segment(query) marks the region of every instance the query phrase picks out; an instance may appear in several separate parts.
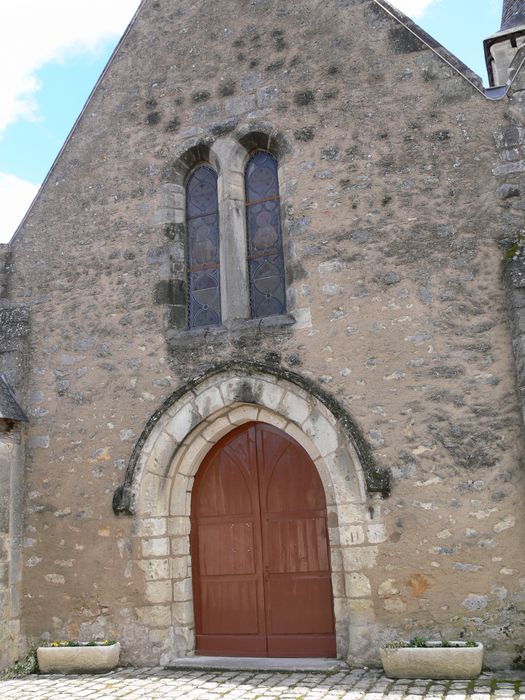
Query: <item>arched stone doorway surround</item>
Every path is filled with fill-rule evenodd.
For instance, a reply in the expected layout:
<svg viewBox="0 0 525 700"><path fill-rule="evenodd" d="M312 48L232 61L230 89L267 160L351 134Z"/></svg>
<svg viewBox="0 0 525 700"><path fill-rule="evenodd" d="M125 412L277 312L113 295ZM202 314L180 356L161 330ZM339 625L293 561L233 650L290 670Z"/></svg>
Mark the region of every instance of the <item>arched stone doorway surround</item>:
<svg viewBox="0 0 525 700"><path fill-rule="evenodd" d="M194 386L157 415L142 444L138 444L131 478L114 496L115 511L134 515L134 562L144 574L144 606L137 609L137 616L158 650L161 664L193 654L195 645L191 568L189 545L191 496L194 477L205 455L221 437L243 423L258 421L278 427L299 442L310 456L318 471L326 494L338 656L351 659L353 663L367 663L375 658L376 625L370 584L366 571L375 565L379 544L385 540L384 526L381 521L380 494L367 492L365 475L355 445L332 411L317 397L289 380L263 372L255 372L247 376L235 369L218 372Z"/></svg>

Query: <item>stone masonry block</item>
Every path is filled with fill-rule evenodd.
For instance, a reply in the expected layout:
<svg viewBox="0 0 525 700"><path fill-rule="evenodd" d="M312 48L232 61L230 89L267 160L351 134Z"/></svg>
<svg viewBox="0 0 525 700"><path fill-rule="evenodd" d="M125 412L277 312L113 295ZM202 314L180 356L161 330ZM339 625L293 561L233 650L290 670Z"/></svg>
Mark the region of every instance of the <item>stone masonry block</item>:
<svg viewBox="0 0 525 700"><path fill-rule="evenodd" d="M348 607L348 611L350 615L351 624L362 625L369 623L374 622L375 618L373 603L371 599L359 599L350 599L347 601Z"/></svg>
<svg viewBox="0 0 525 700"><path fill-rule="evenodd" d="M137 562L138 566L143 570L146 580L157 581L167 579L171 579L170 562L168 558L164 559L160 559L142 560Z"/></svg>
<svg viewBox="0 0 525 700"><path fill-rule="evenodd" d="M374 545L369 547L346 547L342 549L344 570L347 572L358 571L365 569L372 568L376 565L378 550Z"/></svg>
<svg viewBox="0 0 525 700"><path fill-rule="evenodd" d="M364 528L360 525L349 525L345 526L340 526L340 535L341 545L345 546L352 546L364 544L365 538Z"/></svg>
<svg viewBox="0 0 525 700"><path fill-rule="evenodd" d="M281 410L288 419L294 421L296 424L301 425L306 421L312 409L312 407L310 403L296 394L290 391L285 391L281 404Z"/></svg>
<svg viewBox="0 0 525 700"><path fill-rule="evenodd" d="M182 442L193 428L194 428L202 418L196 409L196 406L191 402L187 402L167 424L164 430L178 442Z"/></svg>
<svg viewBox="0 0 525 700"><path fill-rule="evenodd" d="M189 515L189 513L186 509L186 495L191 486L193 479L181 474L177 474L172 480L171 496L170 503L170 516L182 516Z"/></svg>
<svg viewBox="0 0 525 700"><path fill-rule="evenodd" d="M190 564L188 556L182 556L180 557L175 557L171 559L171 569L172 579L177 580L184 579L188 577L189 565Z"/></svg>
<svg viewBox="0 0 525 700"><path fill-rule="evenodd" d="M213 414L217 411L224 407L225 403L218 387L214 386L203 392L198 394L195 403L199 412L203 418L206 418Z"/></svg>
<svg viewBox="0 0 525 700"><path fill-rule="evenodd" d="M192 602L182 602L174 603L172 607L173 621L181 625L189 626L194 624L194 613L193 606Z"/></svg>
<svg viewBox="0 0 525 700"><path fill-rule="evenodd" d="M145 598L150 603L171 603L172 599L172 584L170 580L164 581L147 581L145 588Z"/></svg>
<svg viewBox="0 0 525 700"><path fill-rule="evenodd" d="M363 598L371 595L371 588L369 578L363 574L357 572L353 572L345 575L345 579L346 593L349 598Z"/></svg>
<svg viewBox="0 0 525 700"><path fill-rule="evenodd" d="M136 608L136 613L139 620L148 627L163 627L171 625L172 620L171 611L171 605L153 605L139 608Z"/></svg>
<svg viewBox="0 0 525 700"><path fill-rule="evenodd" d="M145 557L164 557L169 555L169 539L166 537L163 538L147 539L142 540L142 555Z"/></svg>
<svg viewBox="0 0 525 700"><path fill-rule="evenodd" d="M134 525L134 534L139 537L152 537L165 535L167 531L167 518L146 518L137 520Z"/></svg>
<svg viewBox="0 0 525 700"><path fill-rule="evenodd" d="M303 430L312 438L321 455L324 456L331 454L338 448L338 438L337 433L325 417L316 411L312 411L302 426Z"/></svg>
<svg viewBox="0 0 525 700"><path fill-rule="evenodd" d="M173 600L176 602L191 601L193 596L192 586L192 582L191 578L187 578L179 581L175 581L173 584Z"/></svg>
<svg viewBox="0 0 525 700"><path fill-rule="evenodd" d="M177 441L172 436L165 432L160 432L155 441L151 446L150 454L146 462L148 471L166 477L168 468L174 453L178 445Z"/></svg>
<svg viewBox="0 0 525 700"><path fill-rule="evenodd" d="M367 530L368 540L371 544L375 544L382 543L386 541L387 537L386 529L384 524L378 523L380 524L372 524L367 526Z"/></svg>
<svg viewBox="0 0 525 700"><path fill-rule="evenodd" d="M189 535L191 526L190 519L187 515L183 517L173 517L169 518L168 523L168 533L173 536L178 537L183 537Z"/></svg>
<svg viewBox="0 0 525 700"><path fill-rule="evenodd" d="M252 421L256 421L258 417L258 408L251 406L241 406L231 411L228 415L230 422L234 425L241 425L244 423Z"/></svg>
<svg viewBox="0 0 525 700"><path fill-rule="evenodd" d="M190 550L189 547L189 537L185 536L180 537L171 537L171 547L172 555L179 556L188 555Z"/></svg>

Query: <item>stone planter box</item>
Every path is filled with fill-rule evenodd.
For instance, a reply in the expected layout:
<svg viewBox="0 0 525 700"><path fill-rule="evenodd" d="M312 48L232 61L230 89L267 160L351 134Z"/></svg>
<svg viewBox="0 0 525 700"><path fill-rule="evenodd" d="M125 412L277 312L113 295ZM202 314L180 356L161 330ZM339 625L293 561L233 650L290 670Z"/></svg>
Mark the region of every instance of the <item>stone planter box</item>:
<svg viewBox="0 0 525 700"><path fill-rule="evenodd" d="M380 648L380 655L385 673L389 678L426 679L459 679L464 680L477 678L482 671L483 645L479 643L474 647L467 647L464 642L449 642L453 646L443 647L440 642L427 642L427 647Z"/></svg>
<svg viewBox="0 0 525 700"><path fill-rule="evenodd" d="M118 665L120 650L120 644L117 642L111 645L79 646L37 647L37 656L40 672L45 673L99 673L109 671Z"/></svg>

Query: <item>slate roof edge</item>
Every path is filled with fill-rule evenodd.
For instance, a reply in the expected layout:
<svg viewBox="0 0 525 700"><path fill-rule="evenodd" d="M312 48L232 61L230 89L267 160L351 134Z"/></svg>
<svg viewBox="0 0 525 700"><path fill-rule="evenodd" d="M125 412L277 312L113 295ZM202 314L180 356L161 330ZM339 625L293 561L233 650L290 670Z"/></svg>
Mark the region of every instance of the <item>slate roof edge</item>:
<svg viewBox="0 0 525 700"><path fill-rule="evenodd" d="M433 37L424 30L415 22L401 11L394 7L386 0L372 0L378 5L388 14L396 20L408 31L415 36L456 72L461 75L464 79L482 95L486 97L482 79L471 69Z"/></svg>
<svg viewBox="0 0 525 700"><path fill-rule="evenodd" d="M23 218L14 233L8 245L12 244L15 240L19 232L24 225L32 209L44 187L52 175L55 168L63 153L66 149L86 111L93 97L106 74L112 65L115 58L121 46L124 42L134 25L136 20L142 9L148 0L141 0L140 4L115 48L89 95L83 107L58 153Z"/></svg>
<svg viewBox="0 0 525 700"><path fill-rule="evenodd" d="M28 419L18 403L14 392L9 384L5 375L0 372L0 419L13 420L19 422L28 422Z"/></svg>

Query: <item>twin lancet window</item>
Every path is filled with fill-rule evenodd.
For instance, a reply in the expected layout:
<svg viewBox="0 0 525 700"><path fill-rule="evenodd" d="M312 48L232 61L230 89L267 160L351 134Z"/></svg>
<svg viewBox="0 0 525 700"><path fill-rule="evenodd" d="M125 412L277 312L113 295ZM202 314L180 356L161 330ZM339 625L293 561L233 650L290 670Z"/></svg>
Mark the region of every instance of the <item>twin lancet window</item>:
<svg viewBox="0 0 525 700"><path fill-rule="evenodd" d="M247 242L247 267L250 296L251 317L256 318L284 314L286 310L284 264L280 214L278 167L276 159L267 151L257 150L250 157L244 171ZM194 170L186 184L186 215L188 246L189 326L193 328L221 325L221 276L219 215L217 175L208 165L201 165Z"/></svg>

